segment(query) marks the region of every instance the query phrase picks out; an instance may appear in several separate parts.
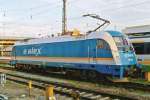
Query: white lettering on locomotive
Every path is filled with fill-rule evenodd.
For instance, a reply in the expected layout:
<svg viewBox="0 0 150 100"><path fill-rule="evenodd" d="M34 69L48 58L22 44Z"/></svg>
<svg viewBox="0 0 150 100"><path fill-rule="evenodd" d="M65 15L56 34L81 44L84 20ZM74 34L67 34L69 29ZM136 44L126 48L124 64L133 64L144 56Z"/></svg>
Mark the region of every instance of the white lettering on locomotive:
<svg viewBox="0 0 150 100"><path fill-rule="evenodd" d="M29 49L24 49L23 52L23 54L32 54L37 55L41 54L41 49L39 48L35 48L33 47Z"/></svg>

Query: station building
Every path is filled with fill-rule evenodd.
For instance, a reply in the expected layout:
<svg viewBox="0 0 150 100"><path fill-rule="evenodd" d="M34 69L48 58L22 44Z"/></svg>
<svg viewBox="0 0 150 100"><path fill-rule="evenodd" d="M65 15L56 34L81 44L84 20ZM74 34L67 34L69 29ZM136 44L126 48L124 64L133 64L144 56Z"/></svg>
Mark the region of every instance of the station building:
<svg viewBox="0 0 150 100"><path fill-rule="evenodd" d="M31 39L33 38L25 37L14 37L4 36L0 36L0 63L6 63L11 57L11 53L13 45L17 42L26 41L30 39Z"/></svg>

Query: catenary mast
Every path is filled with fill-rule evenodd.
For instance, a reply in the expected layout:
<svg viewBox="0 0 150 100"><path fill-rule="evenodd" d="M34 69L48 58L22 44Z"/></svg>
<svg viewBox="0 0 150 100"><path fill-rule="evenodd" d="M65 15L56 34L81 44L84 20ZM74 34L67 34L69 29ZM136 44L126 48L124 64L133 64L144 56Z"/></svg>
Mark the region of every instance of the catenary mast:
<svg viewBox="0 0 150 100"><path fill-rule="evenodd" d="M67 0L63 0L63 6L62 13L63 11L62 16L62 34L63 36L66 32L67 30L67 22L66 9L66 4Z"/></svg>

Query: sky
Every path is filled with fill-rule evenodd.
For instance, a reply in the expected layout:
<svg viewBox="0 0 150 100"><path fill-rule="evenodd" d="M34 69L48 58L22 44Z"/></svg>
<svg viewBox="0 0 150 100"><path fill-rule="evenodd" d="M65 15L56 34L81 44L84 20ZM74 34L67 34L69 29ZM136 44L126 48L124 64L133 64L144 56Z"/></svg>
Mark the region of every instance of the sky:
<svg viewBox="0 0 150 100"><path fill-rule="evenodd" d="M42 37L53 34L60 33L62 29L62 1L64 0L0 0L0 36L7 36L28 37ZM79 30L83 33L95 28L100 22L91 18L87 17L81 17L85 14L96 14L103 18L104 18L110 21L111 23L110 25L101 29L102 30L116 30L120 31L126 27L133 26L150 24L150 0L67 0L67 29L70 30L78 29Z"/></svg>

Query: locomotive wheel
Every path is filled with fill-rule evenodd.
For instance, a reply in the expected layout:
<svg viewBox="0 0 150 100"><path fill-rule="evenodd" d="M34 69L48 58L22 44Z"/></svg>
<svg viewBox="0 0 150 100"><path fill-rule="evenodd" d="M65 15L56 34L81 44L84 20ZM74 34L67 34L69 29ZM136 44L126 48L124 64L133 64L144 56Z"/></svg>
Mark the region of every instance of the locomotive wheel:
<svg viewBox="0 0 150 100"><path fill-rule="evenodd" d="M18 69L18 67L16 63L14 66L15 69Z"/></svg>
<svg viewBox="0 0 150 100"><path fill-rule="evenodd" d="M66 71L66 75L68 78L73 77L73 71L71 70L66 70L65 73Z"/></svg>
<svg viewBox="0 0 150 100"><path fill-rule="evenodd" d="M16 64L16 68L17 70L21 70L22 68L20 64Z"/></svg>
<svg viewBox="0 0 150 100"><path fill-rule="evenodd" d="M89 71L88 74L88 79L89 77L91 81L92 80L94 79L94 81L97 77L97 73L94 71Z"/></svg>
<svg viewBox="0 0 150 100"><path fill-rule="evenodd" d="M28 72L32 71L31 70L31 65L26 65L27 71Z"/></svg>
<svg viewBox="0 0 150 100"><path fill-rule="evenodd" d="M80 77L81 72L78 70L77 70L73 72L73 77L77 77L76 78Z"/></svg>
<svg viewBox="0 0 150 100"><path fill-rule="evenodd" d="M86 80L87 78L87 71L84 70L80 72L80 78Z"/></svg>

